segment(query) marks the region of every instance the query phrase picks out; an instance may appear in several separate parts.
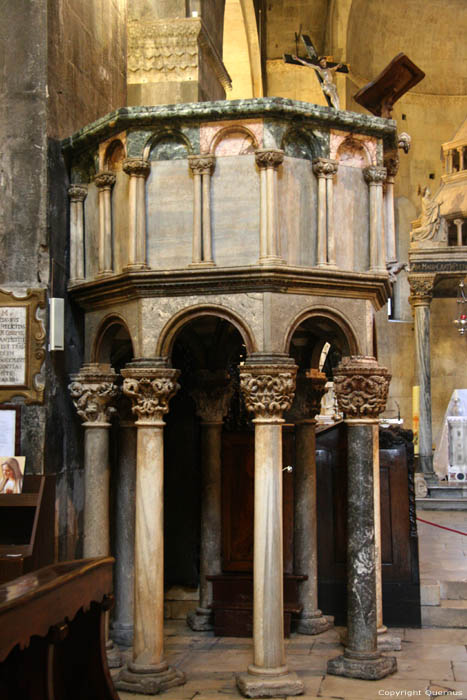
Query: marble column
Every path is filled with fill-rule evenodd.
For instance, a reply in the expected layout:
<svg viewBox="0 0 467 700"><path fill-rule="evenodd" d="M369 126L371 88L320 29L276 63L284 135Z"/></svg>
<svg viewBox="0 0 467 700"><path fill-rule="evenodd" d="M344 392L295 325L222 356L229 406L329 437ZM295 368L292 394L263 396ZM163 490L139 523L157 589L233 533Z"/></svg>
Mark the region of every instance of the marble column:
<svg viewBox="0 0 467 700"><path fill-rule="evenodd" d="M220 574L222 570L221 553L221 449L223 420L228 411L230 399L232 395L232 386L228 372L221 370L216 371L200 370L197 374L195 388L192 392L196 407L196 413L201 419L201 449L202 471L200 553L200 590L198 607L187 615L187 623L195 632L213 629L211 606L212 602L212 583L207 580L205 576Z"/></svg>
<svg viewBox="0 0 467 700"><path fill-rule="evenodd" d="M87 558L109 556L110 552L109 523L109 489L110 485L109 440L110 418L116 409L111 404L115 401L118 391L115 381L116 375L110 365L91 363L83 365L79 373L72 375L69 390L79 417L82 419L85 432L84 439L84 490L85 494L84 511L84 533L83 556ZM106 646L109 666L113 668L121 666L121 658L119 653L113 646L109 639ZM108 638L108 614L106 620L106 635Z"/></svg>
<svg viewBox="0 0 467 700"><path fill-rule="evenodd" d="M452 174L453 170L453 151L454 150L450 149L447 151L446 160L446 174Z"/></svg>
<svg viewBox="0 0 467 700"><path fill-rule="evenodd" d="M420 469L423 474L428 485L435 485L439 481L433 469L431 398L431 355L430 332L430 306L433 293L434 278L425 276L409 275L408 279L411 292L409 299L413 309L415 318L415 340L416 362L419 390L419 461Z"/></svg>
<svg viewBox="0 0 467 700"><path fill-rule="evenodd" d="M215 156L211 155L198 155L194 156L189 156L189 166L193 174L194 182L194 208L192 265L201 266L213 266L211 219L211 176L215 166Z"/></svg>
<svg viewBox="0 0 467 700"><path fill-rule="evenodd" d="M315 158L312 163L313 171L318 180L318 214L317 237L317 267L336 267L335 239L334 224L333 201L333 179L338 169L338 162L327 158Z"/></svg>
<svg viewBox="0 0 467 700"><path fill-rule="evenodd" d="M386 368L379 366L373 357L352 356L344 358L334 372L334 386L339 408L344 413L347 426L348 444L347 549L347 641L344 654L329 661L327 668L329 674L372 680L378 680L396 671L397 665L395 657L383 657L377 646L377 614L373 461L374 453L373 428L386 405L390 376Z"/></svg>
<svg viewBox="0 0 467 700"><path fill-rule="evenodd" d="M452 221L455 224L457 232L457 245L462 247L463 243L462 228L464 221L463 219L458 218Z"/></svg>
<svg viewBox="0 0 467 700"><path fill-rule="evenodd" d="M163 503L163 473L164 469L163 442L164 414L168 412L170 400L179 388L176 382L179 372L168 367L162 358L136 360L121 370L124 377L123 391L133 402L133 412L137 417L136 502L134 605L134 638L132 659L120 674L116 683L116 689L151 695L186 681L182 673L168 666L163 654L164 600Z"/></svg>
<svg viewBox="0 0 467 700"><path fill-rule="evenodd" d="M397 255L396 236L394 210L394 180L398 171L399 163L399 158L396 153L386 156L384 162L387 173L385 184L384 201L384 230L386 249L386 266L394 265L397 261Z"/></svg>
<svg viewBox="0 0 467 700"><path fill-rule="evenodd" d="M104 171L97 174L94 181L98 189L99 205L99 234L98 257L98 269L99 275L105 275L113 273L112 262L112 214L111 193L116 180L115 173Z"/></svg>
<svg viewBox="0 0 467 700"><path fill-rule="evenodd" d="M146 232L146 188L145 184L151 168L150 162L140 158L126 158L123 163L123 171L130 177L128 206L129 210L128 231L128 263L125 267L126 270L147 269Z"/></svg>
<svg viewBox="0 0 467 700"><path fill-rule="evenodd" d="M316 480L316 416L320 411L321 400L326 390L326 375L312 368L306 373L298 373L297 378L295 398L287 418L296 424L295 439L296 452L294 474L294 572L309 577L300 583L299 598L302 610L295 623L295 630L301 634L316 635L332 627L332 619L326 618L318 607L318 558Z"/></svg>
<svg viewBox="0 0 467 700"><path fill-rule="evenodd" d="M253 632L254 658L246 673L237 674L237 685L241 693L248 697L271 697L295 695L303 693L303 684L294 673L290 673L286 664L284 641L283 570L282 489L282 413L290 409L294 395L296 368L292 359L285 355L263 355L255 352L240 367L240 385L247 409L254 414L255 434L255 495L254 499Z"/></svg>
<svg viewBox="0 0 467 700"><path fill-rule="evenodd" d="M134 593L134 549L136 481L136 430L134 416L129 409L129 400L123 396L118 405L119 422L118 427L118 461L116 466L115 483L115 580L114 584L115 602L111 627L111 637L117 644L128 647L132 645L133 639Z"/></svg>
<svg viewBox="0 0 467 700"><path fill-rule="evenodd" d="M457 149L459 156L459 172L464 170L464 147L462 146L458 148Z"/></svg>
<svg viewBox="0 0 467 700"><path fill-rule="evenodd" d="M284 155L283 150L267 149L263 149L255 151L255 159L260 172L260 249L259 264L283 264L284 260L281 255L278 194L277 189L277 170L283 161Z"/></svg>
<svg viewBox="0 0 467 700"><path fill-rule="evenodd" d="M87 184L73 184L68 188L68 192L70 203L70 282L77 282L85 279L84 254L84 201L87 195Z"/></svg>
<svg viewBox="0 0 467 700"><path fill-rule="evenodd" d="M364 177L369 187L369 221L370 243L370 264L369 271L377 273L386 272L386 257L384 239L383 216L383 195L382 188L387 176L386 168L371 165L363 170Z"/></svg>

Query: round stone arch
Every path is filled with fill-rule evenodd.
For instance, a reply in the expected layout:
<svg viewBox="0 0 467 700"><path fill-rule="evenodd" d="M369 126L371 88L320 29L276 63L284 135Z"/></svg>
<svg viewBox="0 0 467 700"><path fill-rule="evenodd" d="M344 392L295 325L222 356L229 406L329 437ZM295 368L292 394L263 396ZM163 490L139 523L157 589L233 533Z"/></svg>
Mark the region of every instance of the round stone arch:
<svg viewBox="0 0 467 700"><path fill-rule="evenodd" d="M209 145L209 154L216 155L216 150L224 140L228 140L237 135L242 135L251 142L251 154L259 148L259 144L258 139L254 132L243 124L239 123L239 124L233 124L220 129L220 130L215 133ZM246 152L242 150L240 153L236 153L235 155L240 155Z"/></svg>
<svg viewBox="0 0 467 700"><path fill-rule="evenodd" d="M238 331L242 337L245 344L246 350L248 355L257 351L257 344L253 333L247 322L234 312L222 306L213 304L214 305L205 305L186 308L176 314L166 323L159 336L157 344L155 357L170 357L172 352L174 342L178 334L187 323L203 316L215 316L223 319L231 323Z"/></svg>
<svg viewBox="0 0 467 700"><path fill-rule="evenodd" d="M360 344L357 339L357 333L348 319L342 314L334 309L325 306L321 306L302 311L296 316L290 325L286 335L283 350L287 355L290 351L291 340L294 334L300 326L303 323L314 318L319 319L324 319L334 324L337 328L344 336L348 345L350 355L356 355L361 354Z"/></svg>
<svg viewBox="0 0 467 700"><path fill-rule="evenodd" d="M125 331L131 344L134 355L134 342L126 320L120 314L112 313L102 319L98 327L93 341L91 347L91 362L101 364L111 364L111 350L119 332Z"/></svg>
<svg viewBox="0 0 467 700"><path fill-rule="evenodd" d="M144 147L142 156L144 160L165 160L182 159L193 154L193 147L189 140L180 130L171 128L166 128L158 131L150 136ZM152 157L152 153L159 145L163 145L165 142L167 146L167 154L161 153L155 158ZM185 149L186 153L183 153L181 149Z"/></svg>

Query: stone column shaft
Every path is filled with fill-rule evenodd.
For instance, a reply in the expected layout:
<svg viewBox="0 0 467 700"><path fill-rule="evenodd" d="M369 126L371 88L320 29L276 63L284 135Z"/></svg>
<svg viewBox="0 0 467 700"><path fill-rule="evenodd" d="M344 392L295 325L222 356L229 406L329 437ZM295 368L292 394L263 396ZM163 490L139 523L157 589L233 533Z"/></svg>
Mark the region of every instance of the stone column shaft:
<svg viewBox="0 0 467 700"><path fill-rule="evenodd" d="M462 247L463 243L463 237L462 233L463 219L458 218L453 221L454 225L455 224L457 231L457 245Z"/></svg>
<svg viewBox="0 0 467 700"><path fill-rule="evenodd" d="M128 264L125 269L143 269L147 267L146 252L146 207L145 184L146 179L150 171L150 163L144 159L136 158L127 158L123 164L123 170L130 177L129 188L129 235Z"/></svg>
<svg viewBox="0 0 467 700"><path fill-rule="evenodd" d="M313 160L313 170L318 180L318 211L317 234L317 267L336 267L336 259L334 221L333 192L333 180L338 168L338 162L327 158L318 158Z"/></svg>
<svg viewBox="0 0 467 700"><path fill-rule="evenodd" d="M201 174L194 172L194 206L193 211L194 215L193 226L193 243L192 260L193 264L199 264L202 260L202 189Z"/></svg>
<svg viewBox="0 0 467 700"><path fill-rule="evenodd" d="M203 214L202 218L203 222L203 256L205 262L212 263L212 243L211 220L211 176L210 172L206 172L202 175L203 187Z"/></svg>
<svg viewBox="0 0 467 700"><path fill-rule="evenodd" d="M370 271L377 272L382 272L386 270L382 202L383 204L382 190L382 186L387 174L386 168L374 166L369 166L362 171L369 186L369 218L370 240Z"/></svg>
<svg viewBox="0 0 467 700"><path fill-rule="evenodd" d="M260 210L260 257L259 262L265 264L282 264L283 260L281 256L280 243L279 207L277 181L277 169L283 161L284 154L281 150L265 149L255 151L256 164L260 170L260 191L261 195Z"/></svg>
<svg viewBox="0 0 467 700"><path fill-rule="evenodd" d="M386 247L386 266L397 262L397 255L396 236L394 210L394 180L398 170L399 164L399 159L397 155L391 155L386 157L384 161L387 173L384 196L384 231Z"/></svg>
<svg viewBox="0 0 467 700"><path fill-rule="evenodd" d="M68 189L68 193L70 200L70 280L73 281L83 280L85 278L84 259L84 201L87 195L87 185L80 184L78 185L71 185Z"/></svg>
<svg viewBox="0 0 467 700"><path fill-rule="evenodd" d="M194 182L194 209L193 242L192 264L210 266L214 264L212 253L211 208L211 175L215 166L215 157L211 155L198 155L189 157L189 166L193 174Z"/></svg>
<svg viewBox="0 0 467 700"><path fill-rule="evenodd" d="M377 610L374 487L374 429L378 416L385 408L389 386L390 374L371 357L354 356L343 359L334 372L334 385L339 408L345 414L348 434L347 449L348 475L347 520L347 642L344 654L328 661L328 673L350 677L377 680L397 670L396 658L382 657L377 647Z"/></svg>
<svg viewBox="0 0 467 700"><path fill-rule="evenodd" d="M163 415L168 411L169 401L179 388L176 382L179 372L163 366L159 359L135 361L122 370L124 378L123 392L133 401L133 411L137 416L136 501L134 605L134 639L132 660L120 675L116 685L118 689L147 694L155 694L172 686L182 684L185 680L183 674L169 667L163 656L164 556L163 527L163 476L164 464Z"/></svg>
<svg viewBox="0 0 467 700"><path fill-rule="evenodd" d="M108 274L112 273L112 217L111 192L117 178L114 173L104 171L95 176L95 182L99 192L99 241L98 264L99 274Z"/></svg>
<svg viewBox="0 0 467 700"><path fill-rule="evenodd" d="M328 266L335 266L336 264L335 235L334 228L334 209L333 204L334 200L333 195L333 175L331 175L326 177L326 202L327 224L327 260Z"/></svg>
<svg viewBox="0 0 467 700"><path fill-rule="evenodd" d="M327 251L326 218L326 180L324 176L318 176L318 219L317 242L317 262L318 266L326 266L327 262Z"/></svg>
<svg viewBox="0 0 467 700"><path fill-rule="evenodd" d="M282 364L262 364L259 356L257 362L246 363L240 367L240 382L247 409L255 414L255 490L254 513L254 571L253 634L254 658L246 673L237 675L237 682L240 692L249 697L273 697L299 694L303 692L303 685L294 674L289 673L285 659L283 620L283 547L282 516L282 412L290 408L294 392L296 368L293 362L285 363L286 358L281 356Z"/></svg>
<svg viewBox="0 0 467 700"><path fill-rule="evenodd" d="M464 169L464 147L460 146L457 150L459 154L459 171L465 170Z"/></svg>
<svg viewBox="0 0 467 700"><path fill-rule="evenodd" d="M446 173L448 174L452 174L453 168L453 150L449 149L447 153L446 162Z"/></svg>

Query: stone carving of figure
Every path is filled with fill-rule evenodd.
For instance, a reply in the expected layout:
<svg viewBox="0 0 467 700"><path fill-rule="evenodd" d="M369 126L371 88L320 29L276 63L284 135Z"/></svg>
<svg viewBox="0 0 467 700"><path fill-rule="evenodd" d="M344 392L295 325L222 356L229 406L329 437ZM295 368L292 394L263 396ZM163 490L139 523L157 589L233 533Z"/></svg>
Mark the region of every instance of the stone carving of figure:
<svg viewBox="0 0 467 700"><path fill-rule="evenodd" d="M443 202L437 202L431 195L429 188L425 187L422 193L422 207L420 219L420 227L412 230L411 237L411 241L436 240L443 241L447 240L447 226L445 218L440 215L440 207Z"/></svg>
<svg viewBox="0 0 467 700"><path fill-rule="evenodd" d="M303 65L314 69L318 74L321 80L321 87L324 93L330 100L332 105L336 110L340 109L340 105L336 87L333 80L333 74L342 66L341 62L332 67L329 66L325 57L319 57L319 65L316 65L301 59L297 56L293 56L294 59Z"/></svg>

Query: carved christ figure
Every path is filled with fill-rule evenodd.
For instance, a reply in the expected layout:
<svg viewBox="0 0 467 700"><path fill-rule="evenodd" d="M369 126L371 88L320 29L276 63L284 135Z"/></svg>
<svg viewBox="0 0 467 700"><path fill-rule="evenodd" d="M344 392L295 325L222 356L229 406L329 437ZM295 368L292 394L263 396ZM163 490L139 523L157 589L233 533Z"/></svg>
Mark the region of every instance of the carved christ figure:
<svg viewBox="0 0 467 700"><path fill-rule="evenodd" d="M412 231L411 238L413 241L422 240L432 240L434 239L442 241L447 239L446 222L444 217L440 215L440 207L443 202L438 202L431 195L429 188L425 187L422 193L422 205L420 219L420 226Z"/></svg>
<svg viewBox="0 0 467 700"><path fill-rule="evenodd" d="M329 99L332 105L336 110L340 109L340 104L335 83L334 85L333 75L343 64L339 63L331 67L328 63L325 57L320 57L318 65L306 61L294 55L293 59L303 65L312 68L317 72L320 79L322 91Z"/></svg>

